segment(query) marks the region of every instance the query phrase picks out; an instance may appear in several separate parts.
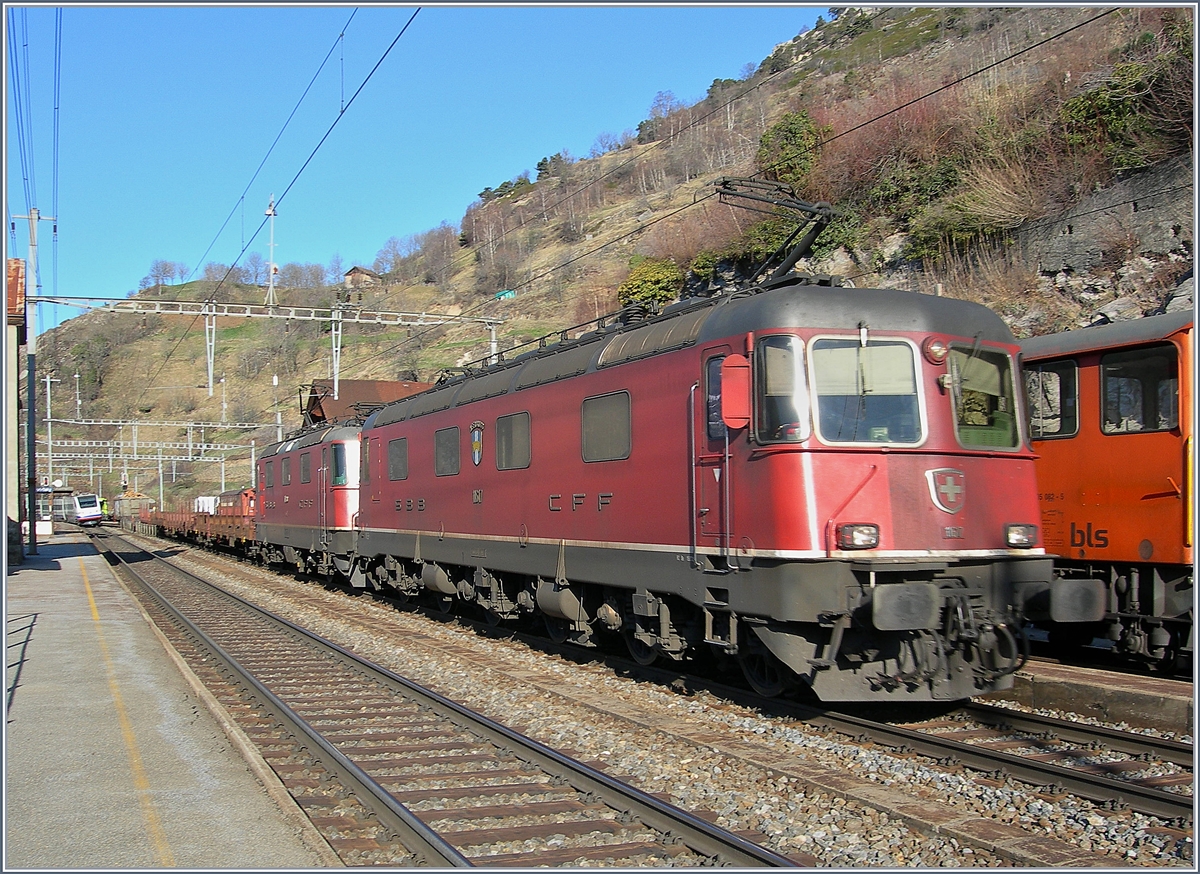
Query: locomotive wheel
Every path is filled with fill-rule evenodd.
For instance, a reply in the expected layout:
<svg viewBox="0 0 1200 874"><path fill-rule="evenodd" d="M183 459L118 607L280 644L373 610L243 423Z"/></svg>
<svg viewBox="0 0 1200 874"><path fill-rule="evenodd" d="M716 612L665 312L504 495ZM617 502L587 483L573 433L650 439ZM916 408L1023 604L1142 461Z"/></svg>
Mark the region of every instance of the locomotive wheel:
<svg viewBox="0 0 1200 874"><path fill-rule="evenodd" d="M654 664L658 658L658 651L652 646L637 639L633 630L626 630L624 634L625 643L631 657L637 664L648 667Z"/></svg>
<svg viewBox="0 0 1200 874"><path fill-rule="evenodd" d="M764 651L755 652L743 650L737 657L746 681L755 692L764 697L776 697L783 693L788 687L787 667L780 662L771 653Z"/></svg>
<svg viewBox="0 0 1200 874"><path fill-rule="evenodd" d="M564 643L568 638L571 628L570 623L566 620L551 616L545 615L545 623L548 635L553 642L560 644Z"/></svg>

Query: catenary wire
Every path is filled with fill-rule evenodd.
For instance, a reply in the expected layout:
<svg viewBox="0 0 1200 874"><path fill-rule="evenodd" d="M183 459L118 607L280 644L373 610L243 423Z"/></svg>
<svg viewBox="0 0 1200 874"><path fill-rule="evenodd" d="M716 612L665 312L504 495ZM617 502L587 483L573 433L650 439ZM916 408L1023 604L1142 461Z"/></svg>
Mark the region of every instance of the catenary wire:
<svg viewBox="0 0 1200 874"><path fill-rule="evenodd" d="M1119 10L1111 9L1098 14L969 73L837 134L814 145L807 151L812 151L833 141L888 117L902 110L985 73L1097 21ZM673 212L647 222L633 231L591 249L584 255L591 255L645 231L659 223L710 199L711 195L700 197ZM431 327L405 338L393 345L358 362L359 366L391 353L411 342L418 341L436 329ZM536 280L542 279L574 263L584 256L576 256L566 261L516 285L514 290L527 286ZM493 301L485 300L459 314L466 315L479 312ZM766 166L751 176L760 176L776 168ZM629 160L637 160L641 155Z"/></svg>
<svg viewBox="0 0 1200 874"><path fill-rule="evenodd" d="M277 205L283 201L339 122L374 75L395 46L407 31L422 8L418 7L383 53L346 104L340 110L329 127L275 203ZM216 293L231 274L240 259L265 226L269 218L265 216L206 300L212 303ZM147 389L155 383L159 375L179 348L187 334L191 331L200 316L196 316L164 358L159 367L151 377L139 397L139 401Z"/></svg>
<svg viewBox="0 0 1200 874"><path fill-rule="evenodd" d="M358 11L357 6L340 30L339 34L315 73L263 157L244 189L212 241L188 276L189 279L204 262L226 228L233 215L237 213L240 206L244 206L245 197L277 145L334 51L342 40L345 33ZM243 247L245 246L243 229Z"/></svg>

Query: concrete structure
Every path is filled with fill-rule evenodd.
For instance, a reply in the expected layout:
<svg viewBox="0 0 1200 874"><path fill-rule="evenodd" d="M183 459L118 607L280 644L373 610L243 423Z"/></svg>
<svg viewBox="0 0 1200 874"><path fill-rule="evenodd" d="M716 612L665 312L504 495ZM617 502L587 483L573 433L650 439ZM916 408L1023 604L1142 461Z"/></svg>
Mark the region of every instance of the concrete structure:
<svg viewBox="0 0 1200 874"><path fill-rule="evenodd" d="M1100 266L1105 257L1128 246L1145 255L1182 255L1189 258L1194 244L1193 233L1195 195L1192 189L1194 170L1190 158L1179 158L1140 172L1126 174L1107 187L1082 198L1078 204L1061 215L1032 221L1015 232L1021 260L1046 275L1064 272L1080 273Z"/></svg>

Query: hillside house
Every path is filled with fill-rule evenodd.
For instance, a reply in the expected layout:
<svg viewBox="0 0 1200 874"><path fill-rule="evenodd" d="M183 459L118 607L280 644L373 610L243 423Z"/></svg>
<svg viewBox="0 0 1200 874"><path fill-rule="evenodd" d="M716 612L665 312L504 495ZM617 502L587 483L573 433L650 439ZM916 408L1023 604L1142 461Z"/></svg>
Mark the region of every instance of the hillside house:
<svg viewBox="0 0 1200 874"><path fill-rule="evenodd" d="M384 282L382 276L369 269L359 266L354 266L344 273L344 288L351 290L357 290L371 286L380 285Z"/></svg>

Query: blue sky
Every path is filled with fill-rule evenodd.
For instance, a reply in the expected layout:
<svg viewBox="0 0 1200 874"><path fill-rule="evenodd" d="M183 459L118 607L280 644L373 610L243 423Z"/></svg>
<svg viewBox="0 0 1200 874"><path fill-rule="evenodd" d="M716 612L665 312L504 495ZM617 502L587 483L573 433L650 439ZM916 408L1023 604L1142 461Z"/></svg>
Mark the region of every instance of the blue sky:
<svg viewBox="0 0 1200 874"><path fill-rule="evenodd" d="M272 193L280 199L275 226L275 262L369 264L386 241L458 221L480 191L534 169L538 159L563 150L585 158L600 135L635 129L661 90L688 104L700 100L715 78L735 78L812 24L828 7L780 5L423 6L302 172L300 168L418 8L414 6L123 6L63 8L58 123L57 203L54 196L54 6L6 6L6 216L27 215L30 205L58 219L57 247L48 221L40 223L38 257L42 295L126 297L157 259L184 263L198 277L205 262L231 263L258 229ZM29 139L22 162L15 113L12 50L14 46ZM26 257L29 222L17 220L16 236L5 234L7 255ZM78 314L78 309L42 306L37 330ZM324 60L324 67L261 170L259 165ZM247 248L267 258L267 228Z"/></svg>

